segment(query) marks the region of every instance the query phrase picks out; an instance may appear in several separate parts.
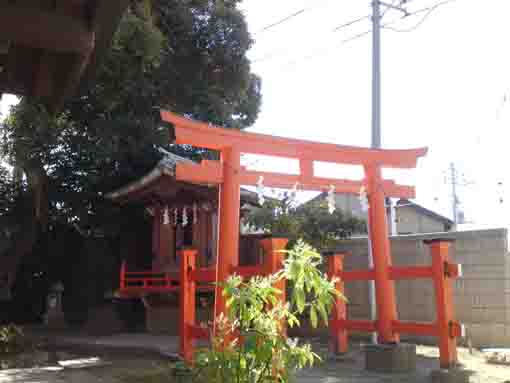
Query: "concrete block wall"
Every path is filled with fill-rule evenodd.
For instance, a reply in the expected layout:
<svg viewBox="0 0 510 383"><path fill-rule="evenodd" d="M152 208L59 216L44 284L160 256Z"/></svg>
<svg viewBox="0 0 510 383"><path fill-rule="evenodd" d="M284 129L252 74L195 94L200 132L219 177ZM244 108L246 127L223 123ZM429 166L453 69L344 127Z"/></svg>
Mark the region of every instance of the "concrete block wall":
<svg viewBox="0 0 510 383"><path fill-rule="evenodd" d="M455 238L451 256L454 261L463 265L463 277L455 282L454 296L457 319L466 325L467 332L474 346L501 346L510 347L510 265L506 229L487 230L399 236L391 238L393 264L397 266L430 265L429 247L422 243L425 239L440 238ZM430 280L422 280L408 281L396 281L398 313L400 320L421 321L431 321L435 320L434 289ZM346 295L348 299L348 313L352 319L369 319L368 282L354 282L346 284ZM361 238L344 241L342 246L352 252L352 256L347 258L345 264L346 270L363 269L368 267L368 247L367 240Z"/></svg>

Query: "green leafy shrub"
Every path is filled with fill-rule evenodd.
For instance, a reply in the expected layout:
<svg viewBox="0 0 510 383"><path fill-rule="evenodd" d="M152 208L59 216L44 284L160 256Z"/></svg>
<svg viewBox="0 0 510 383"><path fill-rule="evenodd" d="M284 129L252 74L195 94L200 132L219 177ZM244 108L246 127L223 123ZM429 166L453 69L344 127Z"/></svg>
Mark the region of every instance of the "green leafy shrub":
<svg viewBox="0 0 510 383"><path fill-rule="evenodd" d="M327 323L330 311L339 292L335 288L335 281L327 278L318 268L322 261L321 257L313 248L299 240L292 250L286 251L287 256L282 270L272 275L264 277L254 277L247 281L238 276L233 276L225 283L224 292L227 302L227 316L216 318L216 333L212 340L212 348L197 352L193 369L195 382L222 383L248 383L289 382L295 371L312 365L321 358L312 351L310 344L299 344L298 340L287 338L285 334L285 327L299 326L299 315L307 314L313 326L317 326L321 320ZM294 285L288 302L282 302L279 298L280 292L274 285L283 279Z"/></svg>

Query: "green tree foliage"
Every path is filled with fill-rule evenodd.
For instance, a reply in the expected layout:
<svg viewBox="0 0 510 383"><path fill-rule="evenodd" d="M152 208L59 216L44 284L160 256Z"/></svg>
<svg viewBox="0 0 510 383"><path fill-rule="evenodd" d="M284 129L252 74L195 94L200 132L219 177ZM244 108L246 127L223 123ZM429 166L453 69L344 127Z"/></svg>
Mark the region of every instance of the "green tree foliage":
<svg viewBox="0 0 510 383"><path fill-rule="evenodd" d="M0 156L15 168L14 175L7 177L0 174L0 191L7 193L0 198L9 201L22 201L15 207L0 205L0 214L14 219L19 235L15 236L6 252L9 256L9 265L0 269L0 280L8 273L11 286L15 281L15 272L22 259L33 251L40 236L45 234L49 226L57 222L78 227L82 233L90 229L113 235L122 230L120 223L140 218L141 207L119 209L104 199L104 194L142 175L154 166L161 157L156 147L162 146L185 155L197 154L190 148L170 146L168 128L162 127L158 117L159 108L166 108L184 115L238 129L246 128L256 120L260 104L260 79L252 72L246 54L252 43L243 14L237 7L239 0L131 0L129 8L121 21L111 47L88 86L67 102L58 114L52 115L34 100L24 99L15 107L0 130L2 140Z"/></svg>
<svg viewBox="0 0 510 383"><path fill-rule="evenodd" d="M62 112L57 115L49 115L42 107L31 100L24 100L14 108L3 129L3 153L10 163L28 173L35 174L27 182L40 185L47 175L51 217L59 216L83 224L97 224L107 219L105 202L97 196L140 176L152 167L160 157L155 146L167 146L170 150L168 129L159 125L158 110L162 107L198 119L240 129L250 126L256 119L260 104L260 79L252 73L246 54L252 43L243 14L237 7L239 1L179 0L154 0L150 2L132 1L128 11L122 20L111 47L91 86L66 104ZM182 154L190 154L189 148L172 148Z"/></svg>
<svg viewBox="0 0 510 383"><path fill-rule="evenodd" d="M213 383L229 383L288 382L295 371L312 365L321 358L312 351L310 344L299 344L298 339L288 339L282 330L286 326L292 327L300 324L298 317L305 313L309 315L311 324L316 327L320 319L326 323L335 299L342 296L335 288L335 281L327 278L319 269L322 257L312 248L299 240L295 247L288 252L283 269L275 274L265 277L255 277L245 282L238 276L231 277L226 283L224 293L227 299L228 315L217 319L218 332L212 340L212 349L198 352L194 368L196 377L195 381ZM290 302L279 301L280 291L272 286L280 280L285 280L293 285ZM233 334L239 335L243 341L238 340ZM224 340L235 338L230 343Z"/></svg>
<svg viewBox="0 0 510 383"><path fill-rule="evenodd" d="M297 239L302 238L316 248L323 249L334 247L338 240L347 238L356 233L366 233L366 222L336 208L333 213L329 213L326 201L319 198L298 206L294 204L289 194L284 194L280 198L267 200L261 208L252 210L247 217L248 223L254 228L263 230L266 232L284 236L290 238L290 243L294 243Z"/></svg>

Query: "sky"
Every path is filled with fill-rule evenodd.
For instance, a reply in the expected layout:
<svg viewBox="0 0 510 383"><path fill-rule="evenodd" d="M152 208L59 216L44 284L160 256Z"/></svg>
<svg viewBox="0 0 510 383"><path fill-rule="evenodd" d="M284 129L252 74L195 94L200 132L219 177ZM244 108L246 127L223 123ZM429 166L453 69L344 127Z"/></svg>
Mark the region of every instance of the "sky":
<svg viewBox="0 0 510 383"><path fill-rule="evenodd" d="M413 171L383 173L402 183L416 185L418 203L451 217L451 192L444 179L452 161L469 184L459 188L459 197L467 220L476 226L510 226L510 173L506 169L510 133L507 127L510 122L510 52L508 48L510 0L456 0L440 6L411 32L382 31L382 148L413 148L427 146L430 152ZM334 32L333 29L370 13L370 0L245 0L241 5L256 43L249 53L254 71L261 76L263 83L263 103L258 120L250 130L262 133L349 145L369 146L371 125L371 34L348 40L371 29L369 18ZM411 28L421 20L424 14L403 19L397 11L387 11L382 22L390 27L401 29ZM317 172L341 177L355 174L349 169L319 166ZM436 4L440 0L408 0L408 10L412 11ZM305 11L278 26L262 31L267 26L303 9ZM4 97L1 112L14 99ZM268 166L268 161L262 161L259 166Z"/></svg>
<svg viewBox="0 0 510 383"><path fill-rule="evenodd" d="M386 176L417 187L417 202L451 217L451 188L445 182L450 163L454 163L466 186L460 186L458 195L467 221L476 226L509 226L510 175L506 174L510 116L510 54L508 47L510 0L456 0L438 7L424 22L411 32L382 31L382 148L413 148L427 146L430 153L421 160L416 171L385 172ZM369 18L333 33L334 28L371 13L369 1L349 0L245 0L242 5L256 42L249 55L253 62L253 69L263 79L263 104L259 118L251 130L264 133L351 145L369 146L371 126L371 34L346 42L352 37L371 29ZM407 29L417 24L425 13L404 19L395 11L388 11L382 22L392 28ZM410 12L438 3L438 0L411 0L407 7ZM262 31L267 26L303 8L307 11L278 26Z"/></svg>

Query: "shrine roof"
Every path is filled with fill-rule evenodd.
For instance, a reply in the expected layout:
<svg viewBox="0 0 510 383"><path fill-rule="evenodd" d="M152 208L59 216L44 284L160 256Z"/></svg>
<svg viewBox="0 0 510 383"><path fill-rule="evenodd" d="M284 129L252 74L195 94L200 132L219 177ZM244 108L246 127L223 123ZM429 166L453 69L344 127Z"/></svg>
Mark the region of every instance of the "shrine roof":
<svg viewBox="0 0 510 383"><path fill-rule="evenodd" d="M175 179L177 164L183 162L196 165L198 169L200 164L187 158L175 154L162 149L159 150L163 154L163 158L158 162L152 170L138 179L129 183L124 186L105 195L106 198L122 204L129 203L137 203L148 204L156 202L173 206L186 206L196 202L216 202L217 198L217 186L213 185L197 184L179 181ZM241 188L241 202L253 205L258 205L258 200L257 193Z"/></svg>

